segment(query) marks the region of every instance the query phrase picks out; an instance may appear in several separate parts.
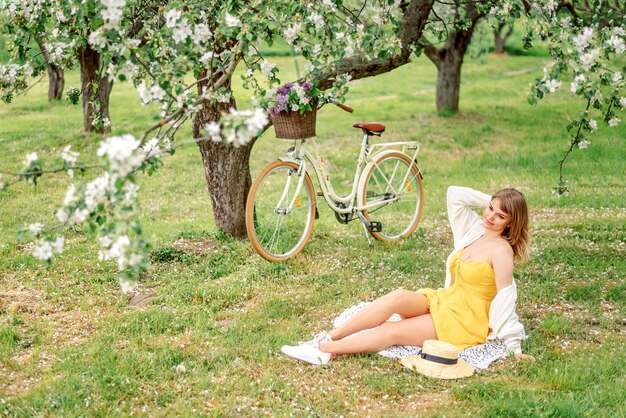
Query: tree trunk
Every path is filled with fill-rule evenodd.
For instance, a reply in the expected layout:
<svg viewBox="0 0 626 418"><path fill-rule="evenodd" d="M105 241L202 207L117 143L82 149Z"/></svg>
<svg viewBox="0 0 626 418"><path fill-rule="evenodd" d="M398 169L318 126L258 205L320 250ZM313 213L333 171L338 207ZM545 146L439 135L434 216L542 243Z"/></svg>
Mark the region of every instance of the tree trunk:
<svg viewBox="0 0 626 418"><path fill-rule="evenodd" d="M250 155L254 141L244 146L239 147L227 146L207 140L197 142L202 158L208 190L211 198L216 226L228 234L235 237L246 237L245 216L245 207L248 192L252 182L249 165ZM216 105L207 103L194 117L192 127L194 138L202 137L202 128L206 123L219 121L221 114L231 108L236 108L236 101L231 98L231 102L226 104L222 103ZM199 80L206 77L206 72L198 75ZM215 80L221 77L221 73L212 75ZM208 82L204 81L198 85L199 90ZM230 90L230 80L227 86Z"/></svg>
<svg viewBox="0 0 626 418"><path fill-rule="evenodd" d="M494 53L499 54L505 54L505 49L504 49L506 42L513 32L513 25L509 26L508 31L503 34L504 29L506 24L501 22L494 31Z"/></svg>
<svg viewBox="0 0 626 418"><path fill-rule="evenodd" d="M81 86L83 113L84 131L89 132L105 133L110 131L109 126L101 126L97 128L94 125L94 121L100 118L110 122L109 105L109 99L113 84L108 78L101 67L101 55L87 44L77 51L79 61L81 68Z"/></svg>
<svg viewBox="0 0 626 418"><path fill-rule="evenodd" d="M48 51L41 37L37 37L36 40L44 57L46 64L49 79L48 100L51 101L60 101L62 98L62 94L64 87L64 69L54 64L50 63Z"/></svg>
<svg viewBox="0 0 626 418"><path fill-rule="evenodd" d="M456 113L459 108L459 101L461 78L461 70L463 59L463 55L465 51L461 52L454 49L449 49L440 63L437 82L436 93L436 105L438 113Z"/></svg>
<svg viewBox="0 0 626 418"><path fill-rule="evenodd" d="M459 102L461 78L461 71L463 60L471 39L475 27L481 17L477 12L474 5L467 3L467 15L471 20L471 24L466 30L450 30L448 34L448 38L443 47L439 49L429 44L425 49L425 52L428 57L438 68L438 76L436 90L436 105L438 113L443 114L452 114L458 112L459 108Z"/></svg>
<svg viewBox="0 0 626 418"><path fill-rule="evenodd" d="M62 99L62 95L64 87L64 69L55 65L47 64L47 70L49 78L48 101L59 101Z"/></svg>

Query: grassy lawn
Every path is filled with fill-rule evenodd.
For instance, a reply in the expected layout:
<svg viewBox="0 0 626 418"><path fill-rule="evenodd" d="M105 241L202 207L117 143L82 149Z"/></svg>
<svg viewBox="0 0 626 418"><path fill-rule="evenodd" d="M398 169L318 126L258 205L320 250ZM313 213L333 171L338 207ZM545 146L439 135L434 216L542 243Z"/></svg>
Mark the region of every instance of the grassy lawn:
<svg viewBox="0 0 626 418"><path fill-rule="evenodd" d="M78 228L67 233L67 251L49 267L30 257L30 246L16 242L16 230L31 222L51 222L70 182L62 176L44 178L36 189L21 183L0 194L0 416L174 416L178 415L379 416L624 416L626 384L625 316L626 284L625 123L614 129L600 127L587 151L575 151L566 165L572 196L556 199L550 193L558 178L558 161L568 146L564 128L570 115L582 109L565 88L535 107L526 104L527 87L547 62L543 56L488 56L485 63L468 61L464 67L460 114L447 118L438 117L434 108L436 68L424 57L389 74L352 83L348 102L356 111L351 115L329 105L319 114L318 137L321 154L327 156L336 189L349 191L360 135L350 125L357 120L386 122L385 140L412 139L422 144L418 162L424 174L425 208L417 233L400 245L368 244L359 224L339 225L328 207L322 206L311 240L300 256L278 265L257 257L247 241L228 238L215 229L200 156L194 144L181 147L154 176L141 178L142 222L154 246L151 269L142 277L141 290L156 295L146 307L130 307L114 279L115 266L97 260L97 243L92 233ZM342 358L321 369L287 360L278 349L327 328L344 308L400 287L413 288L443 286L444 262L452 243L445 212L445 191L453 183L492 192L511 185L525 192L531 207L533 239L531 260L515 269L519 292L518 312L530 337L523 348L538 359L535 363L498 362L485 372L460 381L436 381L405 370L398 362L372 354ZM100 137L81 134L81 109L63 104L47 104L45 80L10 105L0 104L0 168L18 171L26 154L34 149L46 162L57 158L63 146L70 143L86 160L93 159ZM130 85L116 83L111 97L114 132L140 134L159 110L142 106ZM252 157L253 176L290 145L267 132L256 144ZM276 57L288 76L294 75L290 57ZM78 74L70 71L65 86L78 86Z"/></svg>

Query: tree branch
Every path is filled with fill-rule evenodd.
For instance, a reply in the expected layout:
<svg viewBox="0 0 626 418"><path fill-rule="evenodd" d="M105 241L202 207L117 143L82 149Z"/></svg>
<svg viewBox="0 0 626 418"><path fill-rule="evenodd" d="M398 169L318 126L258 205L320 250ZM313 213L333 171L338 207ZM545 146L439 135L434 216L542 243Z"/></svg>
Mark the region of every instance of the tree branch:
<svg viewBox="0 0 626 418"><path fill-rule="evenodd" d="M333 66L333 68L320 75L317 80L319 88L322 90L329 88L337 77L342 74L349 74L353 80L364 78L381 74L388 72L409 62L412 51L411 47L417 43L421 37L426 23L434 2L434 0L412 0L408 5L404 11L404 15L398 33L402 49L400 54L391 56L381 59L369 59L363 54L356 54L345 58Z"/></svg>

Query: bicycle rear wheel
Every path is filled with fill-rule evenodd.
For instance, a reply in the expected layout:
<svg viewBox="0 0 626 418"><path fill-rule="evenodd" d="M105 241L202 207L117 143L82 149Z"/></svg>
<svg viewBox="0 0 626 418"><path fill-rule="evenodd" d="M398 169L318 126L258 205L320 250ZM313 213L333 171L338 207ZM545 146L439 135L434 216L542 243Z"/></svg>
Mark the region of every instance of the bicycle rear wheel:
<svg viewBox="0 0 626 418"><path fill-rule="evenodd" d="M423 188L421 175L417 166L407 155L398 152L381 155L364 175L366 180L361 191L361 204L374 205L368 209L364 209L362 213L369 222L381 222L381 232L370 232L376 239L384 241L395 241L411 235L415 231L421 216L423 208Z"/></svg>
<svg viewBox="0 0 626 418"><path fill-rule="evenodd" d="M270 261L282 261L294 256L300 252L308 240L312 231L315 218L315 195L313 186L309 175L305 172L298 175L298 165L290 162L275 161L264 168L254 181L249 192L246 205L246 225L248 236L256 252L264 258ZM302 185L298 190L300 179Z"/></svg>

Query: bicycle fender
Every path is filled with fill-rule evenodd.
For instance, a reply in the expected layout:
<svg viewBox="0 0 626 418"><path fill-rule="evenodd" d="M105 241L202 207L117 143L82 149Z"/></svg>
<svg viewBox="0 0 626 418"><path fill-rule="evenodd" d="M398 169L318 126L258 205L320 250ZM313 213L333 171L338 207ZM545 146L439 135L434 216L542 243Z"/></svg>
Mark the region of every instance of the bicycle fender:
<svg viewBox="0 0 626 418"><path fill-rule="evenodd" d="M299 162L294 158L290 156L281 156L276 159L282 162L288 162L293 163L299 165Z"/></svg>
<svg viewBox="0 0 626 418"><path fill-rule="evenodd" d="M367 178L366 174L368 174L377 161L382 157L386 155L393 154L401 154L406 156L410 161L410 157L404 153L398 150L388 149L389 150L384 150L376 154L370 158L370 162L366 165L361 173L357 190L357 205L360 207L364 206L365 204L361 191L365 188L366 184ZM421 171L417 165L415 161L412 163L415 164L421 177Z"/></svg>

